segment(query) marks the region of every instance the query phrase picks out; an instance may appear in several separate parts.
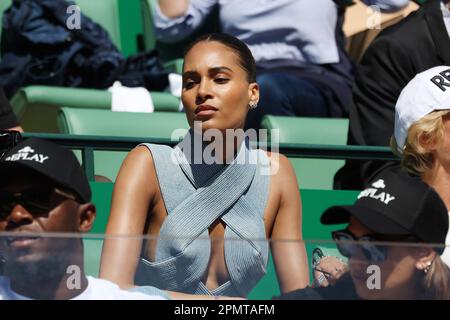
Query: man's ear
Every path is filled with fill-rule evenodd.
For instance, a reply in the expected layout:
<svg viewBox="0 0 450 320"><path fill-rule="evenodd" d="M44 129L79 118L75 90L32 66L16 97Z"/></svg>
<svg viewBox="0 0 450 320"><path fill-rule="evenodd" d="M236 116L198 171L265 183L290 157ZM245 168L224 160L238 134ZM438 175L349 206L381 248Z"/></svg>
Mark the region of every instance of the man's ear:
<svg viewBox="0 0 450 320"><path fill-rule="evenodd" d="M86 204L81 204L79 207L79 231L83 233L89 232L91 229L94 223L96 216L96 207L92 203L88 203Z"/></svg>

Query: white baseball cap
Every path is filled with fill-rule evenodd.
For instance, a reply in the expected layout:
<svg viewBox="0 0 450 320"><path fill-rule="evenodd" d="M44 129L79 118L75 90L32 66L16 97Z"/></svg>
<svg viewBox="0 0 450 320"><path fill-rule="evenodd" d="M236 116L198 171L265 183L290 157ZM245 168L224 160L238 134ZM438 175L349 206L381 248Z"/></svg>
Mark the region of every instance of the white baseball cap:
<svg viewBox="0 0 450 320"><path fill-rule="evenodd" d="M408 131L412 124L433 111L438 110L445 110L450 109L450 66L437 66L416 75L405 87L402 91L397 101L395 108L395 121L394 134L396 142L398 146L398 150L401 154L405 144Z"/></svg>

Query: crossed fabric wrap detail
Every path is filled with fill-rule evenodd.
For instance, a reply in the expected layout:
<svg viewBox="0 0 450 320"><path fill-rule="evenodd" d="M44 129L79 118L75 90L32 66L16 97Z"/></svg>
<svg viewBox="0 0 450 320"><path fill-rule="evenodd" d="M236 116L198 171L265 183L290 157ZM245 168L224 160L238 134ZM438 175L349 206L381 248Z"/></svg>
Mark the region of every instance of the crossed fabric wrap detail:
<svg viewBox="0 0 450 320"><path fill-rule="evenodd" d="M189 132L182 142L173 149L166 146L145 144L152 154L161 190L168 214L161 228L158 238L155 261L151 262L143 258L140 259L135 279L136 285L149 285L168 290L198 294L237 296L245 297L252 289L266 272L268 257L268 247L263 216L268 196L269 176L262 174L261 166L269 166L269 161L264 151L251 149L246 140L242 143L237 155L232 163L223 165L217 164L193 164L186 155L185 147L191 145ZM202 281L206 274L211 252L211 242L208 229L219 218L225 223L224 250L226 266L231 279L213 290L209 290Z"/></svg>

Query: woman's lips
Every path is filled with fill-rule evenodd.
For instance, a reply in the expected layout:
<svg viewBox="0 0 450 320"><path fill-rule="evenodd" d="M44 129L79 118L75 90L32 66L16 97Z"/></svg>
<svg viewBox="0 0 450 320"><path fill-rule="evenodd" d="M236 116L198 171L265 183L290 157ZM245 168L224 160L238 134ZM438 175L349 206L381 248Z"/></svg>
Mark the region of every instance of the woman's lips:
<svg viewBox="0 0 450 320"><path fill-rule="evenodd" d="M219 110L215 107L208 105L201 105L197 107L194 112L197 117L206 116L210 116L214 114L214 113Z"/></svg>

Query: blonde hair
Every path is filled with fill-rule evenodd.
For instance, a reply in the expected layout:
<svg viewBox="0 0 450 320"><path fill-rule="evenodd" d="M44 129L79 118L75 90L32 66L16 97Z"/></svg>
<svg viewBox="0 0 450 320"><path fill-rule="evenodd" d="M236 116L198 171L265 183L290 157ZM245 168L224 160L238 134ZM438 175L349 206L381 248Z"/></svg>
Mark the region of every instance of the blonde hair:
<svg viewBox="0 0 450 320"><path fill-rule="evenodd" d="M434 164L434 157L430 150L421 144L421 139L425 138L429 142L438 143L443 136L444 132L444 126L443 117L450 114L450 110L433 111L412 124L409 128L402 154L399 153L398 149L398 145L394 137L392 137L390 142L392 151L402 159L402 166L415 175L421 175L432 168Z"/></svg>

